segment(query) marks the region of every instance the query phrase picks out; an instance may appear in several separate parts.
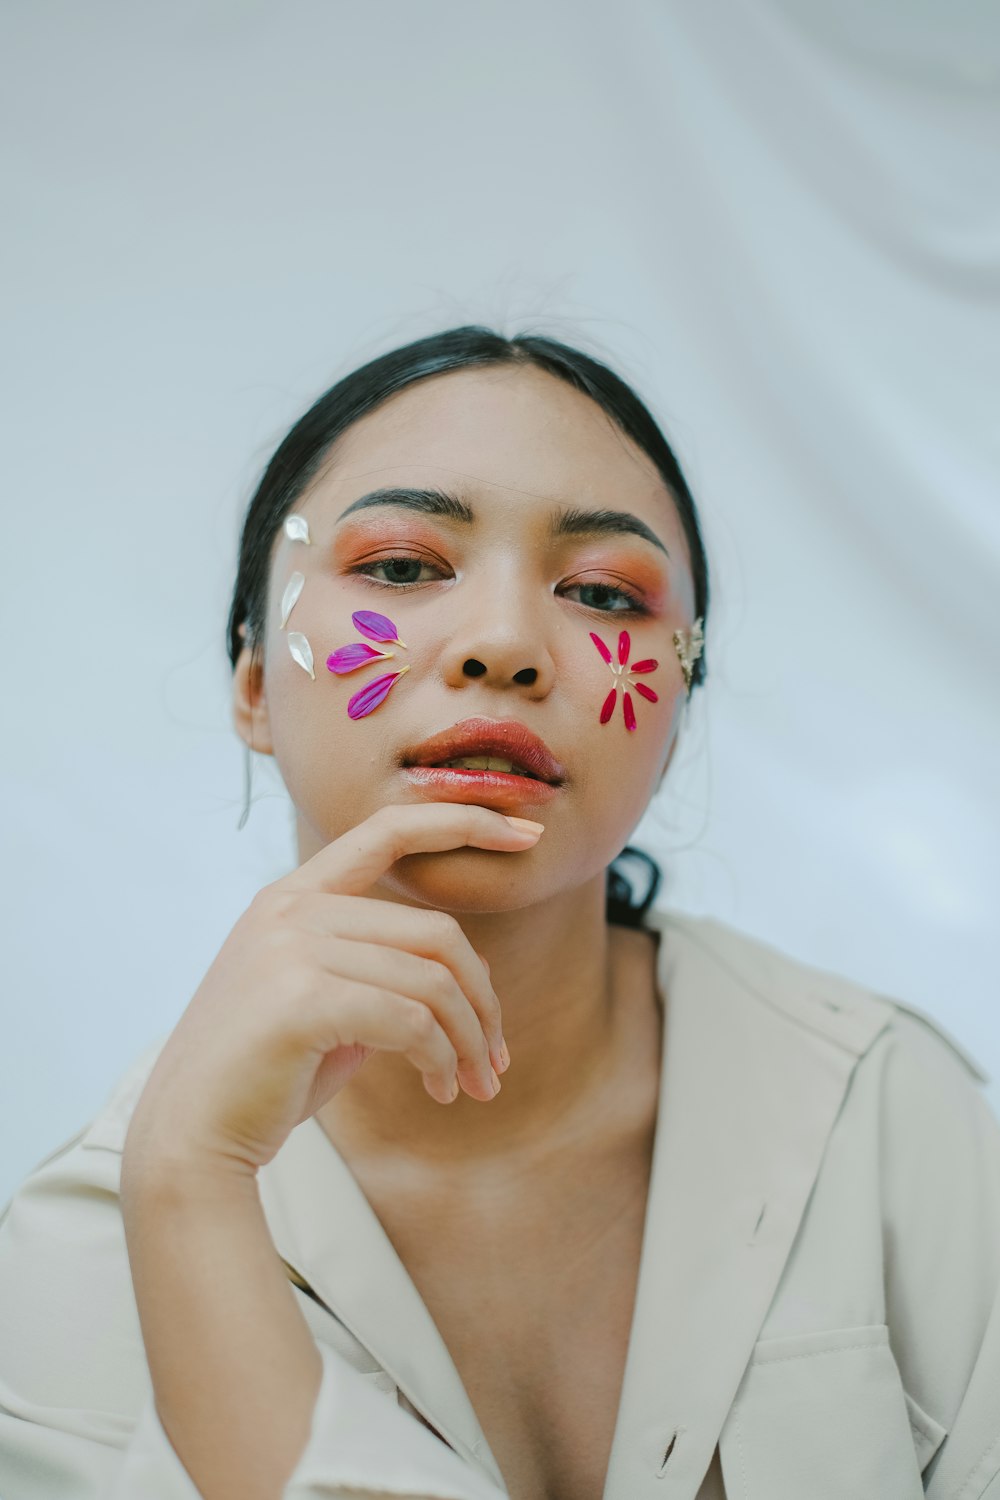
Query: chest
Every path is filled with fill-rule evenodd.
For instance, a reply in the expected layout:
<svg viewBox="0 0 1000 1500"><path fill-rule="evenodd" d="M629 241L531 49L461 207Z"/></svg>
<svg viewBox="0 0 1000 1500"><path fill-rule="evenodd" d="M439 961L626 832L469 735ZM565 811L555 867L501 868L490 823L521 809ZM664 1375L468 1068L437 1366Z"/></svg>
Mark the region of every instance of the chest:
<svg viewBox="0 0 1000 1500"><path fill-rule="evenodd" d="M649 1152L638 1151L606 1182L576 1171L546 1183L546 1191L513 1186L498 1195L459 1194L416 1211L397 1198L381 1203L376 1188L372 1202L447 1346L513 1500L601 1500L619 1405L637 1284L648 1188Z"/></svg>

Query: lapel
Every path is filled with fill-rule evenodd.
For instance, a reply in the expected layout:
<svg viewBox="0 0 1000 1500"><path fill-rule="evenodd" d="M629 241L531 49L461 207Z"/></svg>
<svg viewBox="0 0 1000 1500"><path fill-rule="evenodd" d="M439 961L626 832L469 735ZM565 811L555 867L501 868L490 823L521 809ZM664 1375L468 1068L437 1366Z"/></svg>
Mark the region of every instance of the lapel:
<svg viewBox="0 0 1000 1500"><path fill-rule="evenodd" d="M386 1232L350 1170L314 1117L294 1129L275 1158L258 1175L263 1206L279 1254L298 1272L391 1377L409 1400L461 1456L505 1490L504 1481L447 1347Z"/></svg>
<svg viewBox="0 0 1000 1500"><path fill-rule="evenodd" d="M819 974L720 923L676 912L652 911L645 921L660 934L659 989L665 1012L658 1118L632 1328L603 1500L694 1500L780 1279L854 1067L890 1018L892 1006L834 976ZM297 1127L259 1178L262 1200L277 1249L391 1376L411 1403L470 1465L505 1490L503 1478L446 1346L390 1240L346 1164L314 1118Z"/></svg>
<svg viewBox="0 0 1000 1500"><path fill-rule="evenodd" d="M837 979L806 968L722 924L677 913L653 912L649 923L661 931L659 974L666 1007L660 1105L638 1287L620 1405L603 1500L694 1500L777 1287L856 1062L890 1020L891 1007Z"/></svg>

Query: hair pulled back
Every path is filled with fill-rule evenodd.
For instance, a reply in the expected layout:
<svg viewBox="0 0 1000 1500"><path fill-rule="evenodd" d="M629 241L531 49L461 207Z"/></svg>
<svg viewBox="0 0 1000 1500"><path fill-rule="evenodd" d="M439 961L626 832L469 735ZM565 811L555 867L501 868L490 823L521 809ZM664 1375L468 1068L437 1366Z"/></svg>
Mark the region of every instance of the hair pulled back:
<svg viewBox="0 0 1000 1500"><path fill-rule="evenodd" d="M709 598L708 564L695 504L673 450L646 406L624 380L599 360L559 340L526 332L509 338L482 325L464 325L427 336L374 358L337 381L298 419L275 450L249 503L242 527L236 576L227 627L227 653L234 669L243 645L239 628L244 625L254 667L261 652L268 607L268 576L272 544L287 515L319 471L331 446L352 424L393 395L423 379L464 368L516 364L536 366L588 395L653 461L673 498L686 538L692 566L696 615L707 625ZM637 927L654 899L661 879L660 867L645 851L626 846L607 870L607 921ZM620 864L630 859L643 861L650 873L647 887L640 901ZM704 682L707 671L704 652L694 665L692 690Z"/></svg>

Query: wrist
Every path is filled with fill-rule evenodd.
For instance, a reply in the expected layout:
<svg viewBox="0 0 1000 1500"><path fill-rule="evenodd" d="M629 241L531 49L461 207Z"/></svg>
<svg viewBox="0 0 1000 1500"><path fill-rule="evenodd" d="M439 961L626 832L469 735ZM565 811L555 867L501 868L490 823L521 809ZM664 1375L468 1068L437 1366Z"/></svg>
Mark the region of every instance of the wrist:
<svg viewBox="0 0 1000 1500"><path fill-rule="evenodd" d="M188 1204L225 1205L260 1202L256 1171L246 1164L213 1151L174 1139L167 1145L127 1140L122 1158L120 1193L123 1209L135 1202L153 1203L165 1208Z"/></svg>

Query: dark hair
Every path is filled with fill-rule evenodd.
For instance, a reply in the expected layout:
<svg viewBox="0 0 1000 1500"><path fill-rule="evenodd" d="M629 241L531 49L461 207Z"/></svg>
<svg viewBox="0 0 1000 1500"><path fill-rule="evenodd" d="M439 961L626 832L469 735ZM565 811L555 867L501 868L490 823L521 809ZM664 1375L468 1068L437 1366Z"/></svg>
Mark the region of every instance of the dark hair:
<svg viewBox="0 0 1000 1500"><path fill-rule="evenodd" d="M241 534L237 573L227 627L229 658L234 669L243 645L238 629L245 624L253 671L262 645L268 605L268 580L271 546L287 514L317 474L331 446L353 423L394 394L423 379L468 367L522 364L538 367L588 395L654 462L674 500L689 548L695 593L695 617L707 624L709 597L708 566L696 508L676 456L647 407L620 377L594 357L553 338L525 333L508 338L482 325L467 325L438 332L378 356L333 384L296 422L274 452L249 503ZM607 921L629 926L639 926L656 893L662 874L656 861L642 851L627 846L607 869ZM631 858L643 860L652 871L646 892L638 903L631 883L619 867L621 861ZM705 654L694 663L690 690L706 680Z"/></svg>

